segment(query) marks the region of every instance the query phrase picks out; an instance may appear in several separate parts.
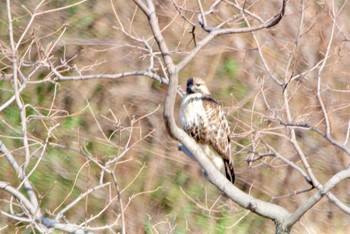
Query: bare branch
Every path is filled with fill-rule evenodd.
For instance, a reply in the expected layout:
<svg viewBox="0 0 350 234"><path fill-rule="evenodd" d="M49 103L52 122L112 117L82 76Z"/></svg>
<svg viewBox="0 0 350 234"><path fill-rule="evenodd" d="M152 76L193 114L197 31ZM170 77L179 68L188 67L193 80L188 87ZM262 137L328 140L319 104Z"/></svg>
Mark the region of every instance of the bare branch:
<svg viewBox="0 0 350 234"><path fill-rule="evenodd" d="M0 141L0 151L4 154L6 158L9 162L16 173L20 178L24 185L24 187L29 196L31 205L34 207L36 212L39 212L36 214L40 216L40 213L38 200L34 192L34 190L31 184L28 180L23 168L20 167L15 159L11 153L2 141Z"/></svg>
<svg viewBox="0 0 350 234"><path fill-rule="evenodd" d="M279 123L285 126L289 127L293 127L304 130L311 130L315 132L321 136L333 145L337 146L340 149L350 156L350 148L346 146L346 145L335 140L332 136L328 135L317 128L311 126L305 123L295 123L289 122L291 123L286 123L280 120Z"/></svg>
<svg viewBox="0 0 350 234"><path fill-rule="evenodd" d="M197 47L194 48L181 62L176 65L176 70L179 71L183 69L197 54L200 50L217 36L228 34L232 34L245 33L252 32L275 26L281 20L284 15L287 0L283 0L281 8L279 12L274 16L268 20L260 24L260 25L243 28L228 28L224 29L218 28L213 28L207 36L197 43Z"/></svg>
<svg viewBox="0 0 350 234"><path fill-rule="evenodd" d="M64 76L59 73L60 72L55 71L54 72L56 76L56 81L71 80L77 80L98 79L118 79L127 77L132 76L143 76L148 77L157 81L161 83L168 84L168 80L152 72L146 71L134 71L121 73L115 74L95 74L89 75L69 76Z"/></svg>
<svg viewBox="0 0 350 234"><path fill-rule="evenodd" d="M9 193L17 199L20 203L24 205L24 207L31 213L29 214L35 217L39 217L40 215L41 214L37 212L37 207L33 206L31 202L21 193L15 188L10 185L6 182L0 181L0 189L2 189Z"/></svg>
<svg viewBox="0 0 350 234"><path fill-rule="evenodd" d="M107 186L110 186L110 183L108 182L103 184L95 186L95 187L88 190L84 193L80 194L77 198L68 205L64 207L61 211L57 213L55 220L60 220L63 216L65 212L66 212L74 206L88 195L93 192L99 189L103 188Z"/></svg>
<svg viewBox="0 0 350 234"><path fill-rule="evenodd" d="M332 0L332 6L331 4L332 10L332 16L331 14L332 21L332 27L329 40L325 54L323 61L318 71L317 78L317 98L320 104L323 114L325 122L326 128L326 135L330 135L331 130L330 128L330 124L326 108L321 96L321 79L322 73L326 64L327 63L330 51L333 41L335 31L336 23L334 18L335 16L335 8L334 1Z"/></svg>
<svg viewBox="0 0 350 234"><path fill-rule="evenodd" d="M287 218L284 224L286 227L291 226L300 219L300 217L304 214L321 199L330 192L331 189L333 188L342 181L350 177L350 168L343 170L334 175L328 182L323 185L321 189L308 199L294 212Z"/></svg>

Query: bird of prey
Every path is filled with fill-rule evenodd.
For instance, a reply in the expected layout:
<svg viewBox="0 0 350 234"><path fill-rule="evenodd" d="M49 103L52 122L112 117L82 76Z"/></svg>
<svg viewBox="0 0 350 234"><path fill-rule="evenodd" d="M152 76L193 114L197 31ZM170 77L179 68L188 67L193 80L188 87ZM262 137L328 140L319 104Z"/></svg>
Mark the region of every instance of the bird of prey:
<svg viewBox="0 0 350 234"><path fill-rule="evenodd" d="M180 119L182 127L186 133L192 137L199 145L203 151L219 171L225 175L227 179L234 183L235 179L233 164L231 157L230 136L230 129L223 108L211 95L204 81L199 78L189 78L187 82L186 94L182 100L180 110Z"/></svg>

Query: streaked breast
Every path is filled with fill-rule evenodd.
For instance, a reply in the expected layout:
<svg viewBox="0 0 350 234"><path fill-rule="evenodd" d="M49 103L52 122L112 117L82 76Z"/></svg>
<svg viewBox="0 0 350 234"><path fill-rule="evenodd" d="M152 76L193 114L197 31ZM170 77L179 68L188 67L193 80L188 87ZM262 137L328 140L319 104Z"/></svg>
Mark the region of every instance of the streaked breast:
<svg viewBox="0 0 350 234"><path fill-rule="evenodd" d="M191 94L184 97L181 104L180 111L180 120L183 128L185 129L193 126L194 125L198 126L200 122L199 121L201 120L200 115L202 118L207 115L201 99L202 94L197 93L199 94Z"/></svg>

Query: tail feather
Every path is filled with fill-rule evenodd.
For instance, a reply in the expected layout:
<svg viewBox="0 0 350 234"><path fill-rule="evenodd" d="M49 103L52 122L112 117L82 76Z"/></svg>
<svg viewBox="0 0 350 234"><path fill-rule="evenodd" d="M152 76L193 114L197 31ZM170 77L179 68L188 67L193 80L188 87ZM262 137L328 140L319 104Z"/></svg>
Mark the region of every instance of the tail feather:
<svg viewBox="0 0 350 234"><path fill-rule="evenodd" d="M235 176L233 164L232 160L230 160L224 159L225 171L226 177L233 185L235 181Z"/></svg>

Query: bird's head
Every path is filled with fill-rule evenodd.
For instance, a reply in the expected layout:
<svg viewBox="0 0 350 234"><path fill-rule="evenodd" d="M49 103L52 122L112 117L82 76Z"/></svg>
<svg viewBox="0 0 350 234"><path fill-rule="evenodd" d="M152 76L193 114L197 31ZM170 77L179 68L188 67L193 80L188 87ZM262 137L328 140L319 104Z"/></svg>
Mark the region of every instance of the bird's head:
<svg viewBox="0 0 350 234"><path fill-rule="evenodd" d="M210 93L205 83L202 79L194 77L192 77L188 79L187 84L186 93L189 94L199 93L204 94L210 95Z"/></svg>

